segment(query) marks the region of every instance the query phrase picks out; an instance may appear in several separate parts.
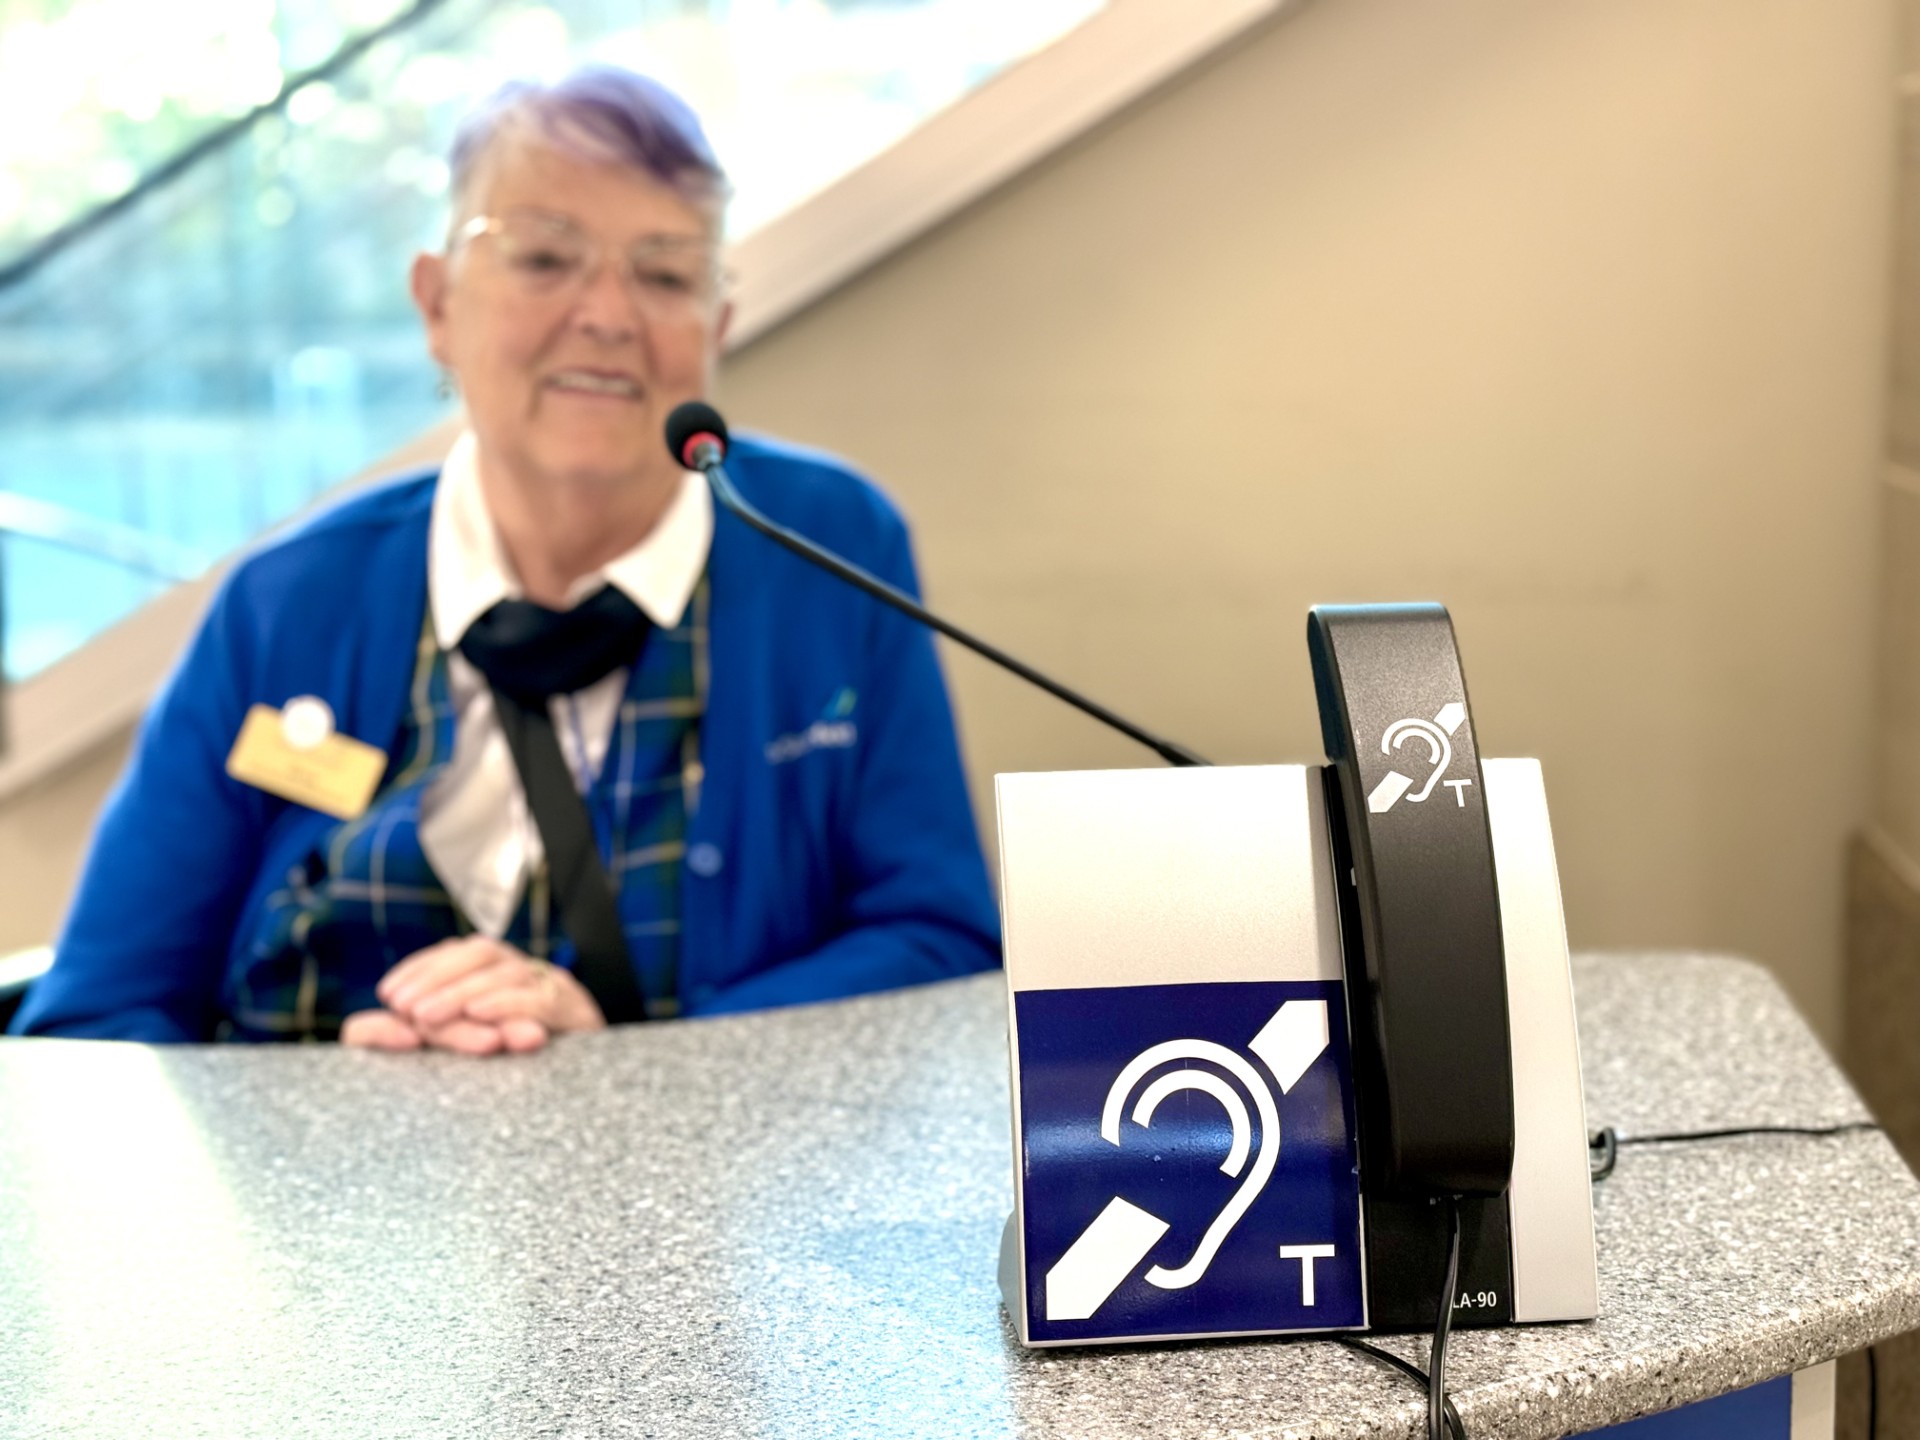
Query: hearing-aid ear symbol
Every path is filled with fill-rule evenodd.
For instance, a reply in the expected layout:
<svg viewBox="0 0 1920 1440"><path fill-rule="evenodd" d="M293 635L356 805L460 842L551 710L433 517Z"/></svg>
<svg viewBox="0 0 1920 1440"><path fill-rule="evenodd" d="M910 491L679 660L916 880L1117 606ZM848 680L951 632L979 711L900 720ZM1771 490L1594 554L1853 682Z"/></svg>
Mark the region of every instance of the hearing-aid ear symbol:
<svg viewBox="0 0 1920 1440"><path fill-rule="evenodd" d="M1381 739L1382 754L1392 754L1411 741L1421 741L1427 747L1431 770L1423 787L1416 794L1406 795L1415 782L1397 770L1390 770L1368 795L1368 808L1371 813L1384 813L1405 795L1410 804L1424 802L1452 763L1451 737L1466 719L1466 709L1460 702L1447 702L1431 721L1418 718L1401 719L1389 726Z"/></svg>
<svg viewBox="0 0 1920 1440"><path fill-rule="evenodd" d="M1121 1117L1127 1097L1152 1069L1173 1060L1210 1061L1233 1076L1252 1098L1259 1115L1259 1151L1245 1180L1211 1223L1189 1260L1175 1269L1156 1266L1145 1275L1149 1283L1164 1289L1186 1288L1202 1277L1227 1235L1264 1188L1277 1162L1280 1138L1278 1112L1270 1087L1248 1062L1224 1046L1198 1039L1181 1039L1148 1048L1127 1065L1111 1086L1102 1115L1101 1134L1110 1144L1119 1145ZM1240 1093L1218 1074L1207 1070L1184 1069L1166 1072L1143 1088L1133 1108L1132 1120L1143 1128L1150 1125L1161 1100L1180 1090L1198 1090L1215 1098L1226 1110L1232 1126L1231 1146L1219 1169L1228 1176L1238 1176L1247 1165L1252 1129L1248 1106Z"/></svg>
<svg viewBox="0 0 1920 1440"><path fill-rule="evenodd" d="M1174 1268L1156 1265L1143 1278L1160 1289L1189 1288L1203 1277L1222 1245L1270 1180L1279 1155L1280 1129L1277 1104L1267 1079L1239 1053L1211 1041L1186 1037L1151 1046L1126 1064L1110 1086L1101 1115L1100 1134L1109 1143L1119 1147L1128 1098L1139 1088L1130 1118L1142 1128L1149 1126L1164 1099L1181 1091L1199 1091L1220 1103L1232 1126L1229 1148L1219 1167L1224 1174L1247 1176L1211 1222L1188 1260ZM1048 1320L1089 1319L1171 1228L1168 1222L1116 1195L1047 1273L1045 1302ZM1327 1003L1317 1000L1283 1003L1247 1046L1269 1069L1285 1094L1329 1044ZM1148 1081L1153 1071L1174 1061L1199 1062L1221 1069L1169 1069ZM1252 1121L1258 1115L1257 1153Z"/></svg>

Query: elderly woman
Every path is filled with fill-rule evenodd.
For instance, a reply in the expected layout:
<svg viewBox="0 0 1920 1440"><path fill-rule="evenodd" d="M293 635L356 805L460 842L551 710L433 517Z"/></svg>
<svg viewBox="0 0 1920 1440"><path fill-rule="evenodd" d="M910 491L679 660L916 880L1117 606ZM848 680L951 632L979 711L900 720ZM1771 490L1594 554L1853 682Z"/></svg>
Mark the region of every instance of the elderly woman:
<svg viewBox="0 0 1920 1440"><path fill-rule="evenodd" d="M667 413L709 389L729 316L716 263L726 182L692 113L658 85L622 71L593 68L551 87L511 86L466 123L452 153L454 216L445 253L417 257L410 279L433 355L459 385L470 424L439 471L356 495L240 563L146 722L96 837L52 970L35 986L14 1027L28 1033L166 1040L319 1038L393 1049L520 1051L605 1023L817 1001L978 970L997 964L997 929L931 640L910 622L776 548L713 506L704 481L678 467L661 438ZM762 510L909 590L914 568L901 518L868 483L823 456L743 437L729 456L735 485Z"/></svg>

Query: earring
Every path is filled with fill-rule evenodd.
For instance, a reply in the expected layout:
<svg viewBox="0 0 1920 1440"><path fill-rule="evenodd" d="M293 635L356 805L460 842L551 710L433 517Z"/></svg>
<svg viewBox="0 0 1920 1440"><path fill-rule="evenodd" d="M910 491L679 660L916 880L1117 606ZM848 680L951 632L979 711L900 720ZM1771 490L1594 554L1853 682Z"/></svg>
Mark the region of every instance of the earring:
<svg viewBox="0 0 1920 1440"><path fill-rule="evenodd" d="M435 388L436 397L443 401L452 399L456 393L456 387L452 371L443 368Z"/></svg>

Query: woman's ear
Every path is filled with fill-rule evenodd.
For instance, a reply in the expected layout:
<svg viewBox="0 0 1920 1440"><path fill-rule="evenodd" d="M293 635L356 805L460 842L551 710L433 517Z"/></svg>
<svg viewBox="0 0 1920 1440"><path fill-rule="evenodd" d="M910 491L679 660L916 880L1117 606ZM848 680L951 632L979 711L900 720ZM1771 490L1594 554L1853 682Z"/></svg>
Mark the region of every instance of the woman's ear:
<svg viewBox="0 0 1920 1440"><path fill-rule="evenodd" d="M423 319L430 354L440 366L450 368L446 331L447 260L445 256L424 252L416 255L409 275L410 293Z"/></svg>

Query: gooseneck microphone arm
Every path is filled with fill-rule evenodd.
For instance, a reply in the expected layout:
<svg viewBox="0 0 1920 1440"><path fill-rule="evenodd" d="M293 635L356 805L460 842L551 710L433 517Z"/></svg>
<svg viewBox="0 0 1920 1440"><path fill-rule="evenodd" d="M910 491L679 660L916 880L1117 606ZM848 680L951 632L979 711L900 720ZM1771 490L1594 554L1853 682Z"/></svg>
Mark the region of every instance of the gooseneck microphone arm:
<svg viewBox="0 0 1920 1440"><path fill-rule="evenodd" d="M669 448L684 466L704 473L719 504L753 529L792 552L1154 751L1174 766L1204 766L1210 763L1190 750L1148 732L1096 702L1055 681L1003 651L926 609L906 593L761 514L737 492L723 467L727 430L716 410L698 402L690 402L675 409L666 426Z"/></svg>

